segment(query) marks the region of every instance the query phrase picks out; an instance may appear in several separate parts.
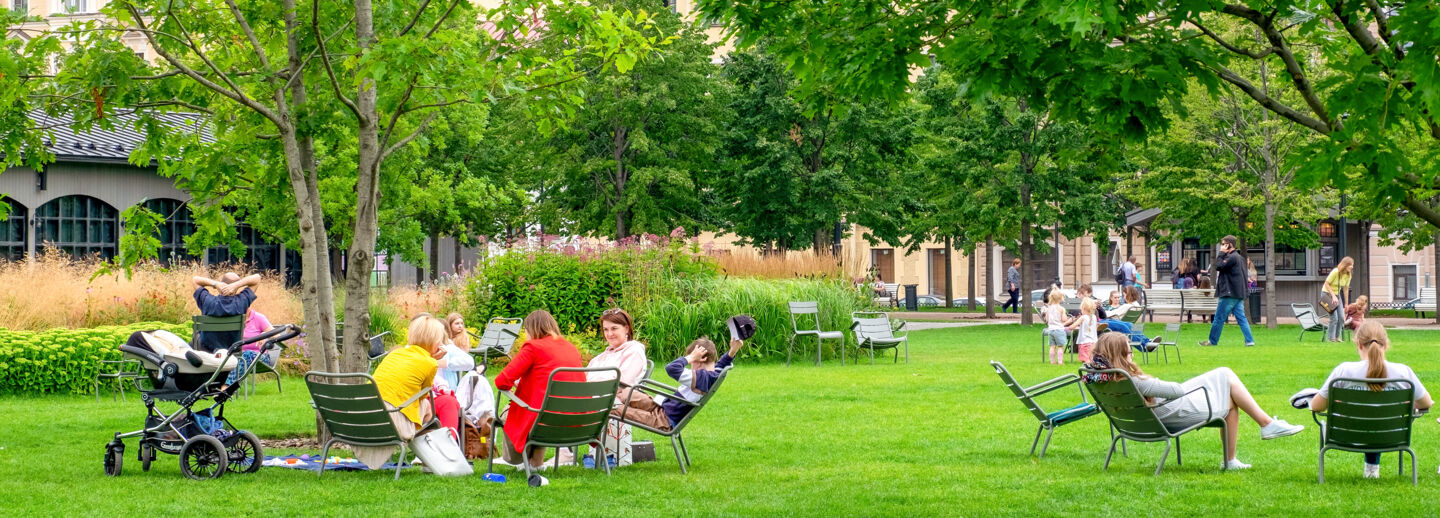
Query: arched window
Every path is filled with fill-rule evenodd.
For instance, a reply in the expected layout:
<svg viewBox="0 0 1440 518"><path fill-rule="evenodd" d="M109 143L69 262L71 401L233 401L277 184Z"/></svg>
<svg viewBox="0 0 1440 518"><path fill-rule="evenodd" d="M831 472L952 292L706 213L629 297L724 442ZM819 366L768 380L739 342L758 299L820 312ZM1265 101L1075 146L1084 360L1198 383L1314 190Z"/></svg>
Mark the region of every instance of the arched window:
<svg viewBox="0 0 1440 518"><path fill-rule="evenodd" d="M238 239L247 247L244 257L237 257L230 253L228 248L222 247L209 248L208 255L209 264L217 264L231 262L239 262L247 264L252 271L271 271L279 269L279 246L267 240L264 236L249 225L241 223L237 228Z"/></svg>
<svg viewBox="0 0 1440 518"><path fill-rule="evenodd" d="M119 224L117 210L112 206L98 199L82 195L71 195L55 199L40 206L36 211L38 229L36 241L56 247L76 258L97 254L103 258L108 259L116 256Z"/></svg>
<svg viewBox="0 0 1440 518"><path fill-rule="evenodd" d="M0 201L11 206L8 218L0 223L0 258L11 260L21 260L25 258L28 249L26 222L28 214L28 208L7 197Z"/></svg>
<svg viewBox="0 0 1440 518"><path fill-rule="evenodd" d="M161 225L158 238L161 244L158 256L160 263L167 265L177 260L190 259L199 259L187 251L184 244L184 238L194 233L196 228L191 212L187 204L178 200L161 198L144 201L144 206L151 211L160 215L165 218L165 222Z"/></svg>

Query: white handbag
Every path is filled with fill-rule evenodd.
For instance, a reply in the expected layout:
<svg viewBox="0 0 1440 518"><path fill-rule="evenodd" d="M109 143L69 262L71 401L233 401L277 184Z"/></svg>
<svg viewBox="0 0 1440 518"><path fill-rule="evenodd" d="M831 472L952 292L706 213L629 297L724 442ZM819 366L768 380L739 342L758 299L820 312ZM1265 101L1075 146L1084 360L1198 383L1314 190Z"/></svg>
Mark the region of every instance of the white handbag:
<svg viewBox="0 0 1440 518"><path fill-rule="evenodd" d="M440 476L465 476L474 474L472 465L465 459L462 449L452 436L448 429L442 428L419 435L412 439L410 444L416 455L431 472Z"/></svg>

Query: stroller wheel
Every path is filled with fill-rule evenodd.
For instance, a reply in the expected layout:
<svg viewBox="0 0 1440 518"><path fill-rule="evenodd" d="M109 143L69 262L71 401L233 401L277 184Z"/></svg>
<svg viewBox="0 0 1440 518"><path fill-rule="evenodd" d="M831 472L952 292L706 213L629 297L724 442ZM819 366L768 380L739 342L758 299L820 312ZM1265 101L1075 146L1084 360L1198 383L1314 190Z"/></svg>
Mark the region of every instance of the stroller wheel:
<svg viewBox="0 0 1440 518"><path fill-rule="evenodd" d="M142 443L140 447L139 455L141 463L142 471L148 472L150 470L151 464L156 458L155 448L151 446Z"/></svg>
<svg viewBox="0 0 1440 518"><path fill-rule="evenodd" d="M227 466L227 455L225 447L218 439L208 435L198 435L186 441L180 452L180 467L183 474L192 479L199 480L218 478L224 474Z"/></svg>
<svg viewBox="0 0 1440 518"><path fill-rule="evenodd" d="M231 444L227 449L228 458L227 469L233 473L252 473L258 471L262 464L264 457L261 443L255 435L248 431L240 431L232 436L229 440Z"/></svg>
<svg viewBox="0 0 1440 518"><path fill-rule="evenodd" d="M118 441L114 441L107 444L104 462L105 473L110 476L120 476L123 462L123 444Z"/></svg>

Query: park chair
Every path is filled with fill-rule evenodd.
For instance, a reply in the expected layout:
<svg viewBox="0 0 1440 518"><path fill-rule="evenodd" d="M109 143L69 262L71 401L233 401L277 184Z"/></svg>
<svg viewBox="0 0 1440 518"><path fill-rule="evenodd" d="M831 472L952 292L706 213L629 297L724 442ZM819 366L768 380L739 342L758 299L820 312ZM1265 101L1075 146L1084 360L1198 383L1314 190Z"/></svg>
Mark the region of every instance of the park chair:
<svg viewBox="0 0 1440 518"><path fill-rule="evenodd" d="M1129 323L1134 324L1138 323L1141 318L1144 314L1145 310L1144 306L1133 306L1124 314L1119 316L1119 320Z"/></svg>
<svg viewBox="0 0 1440 518"><path fill-rule="evenodd" d="M1067 342L1064 346L1064 350L1067 356L1071 361L1075 361L1075 356L1077 352L1077 347L1076 339L1078 335L1078 329L1067 331ZM1049 338L1042 331L1041 338L1042 363L1049 363Z"/></svg>
<svg viewBox="0 0 1440 518"><path fill-rule="evenodd" d="M202 315L192 316L192 348L198 351L204 351L199 342L200 332L211 333L218 333L233 335L233 339L227 339L225 345L228 346L233 343L241 341L243 337L243 331L245 323L245 315L229 316L208 316Z"/></svg>
<svg viewBox="0 0 1440 518"><path fill-rule="evenodd" d="M795 342L802 336L814 336L816 343L816 366L820 365L824 340L837 340L841 342L840 347L843 367L845 360L844 334L840 331L825 331L821 329L818 315L819 311L818 302L808 301L802 302L789 302L790 317L792 324L792 332L787 349L787 367L791 362ZM803 329L797 323L802 320L807 321L807 326Z"/></svg>
<svg viewBox="0 0 1440 518"><path fill-rule="evenodd" d="M1181 360L1178 336L1181 328L1181 323L1167 323L1163 333L1158 333L1157 336L1160 340L1158 344L1158 349L1162 354L1164 360L1168 365L1168 349L1173 348L1177 354L1177 363L1183 363Z"/></svg>
<svg viewBox="0 0 1440 518"><path fill-rule="evenodd" d="M1397 378L1377 379L1340 378L1331 381L1329 388L1329 404L1324 412L1312 412L1312 417L1320 428L1320 447L1318 465L1318 483L1324 483L1325 452L1331 449L1363 453L1399 452L1399 474L1404 475L1404 453L1410 453L1413 484L1418 484L1415 456L1410 446L1414 417L1414 386L1408 380ZM1386 383L1385 390L1371 391L1366 383Z"/></svg>
<svg viewBox="0 0 1440 518"><path fill-rule="evenodd" d="M514 393L504 390L497 391L496 403L499 409L501 394L524 409L538 414L528 436L524 450L535 447L569 448L588 444L596 452L602 451L601 443L619 387L619 369L614 367L596 368L567 368L554 369L548 380L544 399L538 405L521 400ZM602 381L567 381L556 378L561 373L580 373L580 380L587 380L590 374L606 373L609 379ZM497 438L505 423L503 418L497 418L492 429L491 444L498 446ZM527 481L534 472L527 455L521 462L526 472ZM597 454L597 466L610 473L609 463L604 461L604 454ZM489 461L489 472L493 472L494 454ZM559 469L559 456L555 455L554 469Z"/></svg>
<svg viewBox="0 0 1440 518"><path fill-rule="evenodd" d="M1080 379L1076 374L1068 374L1028 387L1022 387L1000 362L991 361L990 365L1021 402L1039 421L1039 427L1032 443L1030 454L1034 455L1041 433L1047 431L1045 445L1041 448L1039 457L1043 458L1051 441L1055 429L1066 424L1077 422L1084 418L1100 413L1099 409L1086 398L1084 389L1077 386ZM1081 402L1072 406L1048 413L1035 401L1041 395L1063 389L1074 384L1081 397Z"/></svg>
<svg viewBox="0 0 1440 518"><path fill-rule="evenodd" d="M252 372L242 380L243 386L242 394L247 398L255 393L257 382L257 375L267 373L274 374L277 384L277 393L283 392L281 384L281 376L272 366L264 361L267 357L273 363L278 366L281 351L285 348L283 344L277 342L270 349L266 350L264 355L256 357Z"/></svg>
<svg viewBox="0 0 1440 518"><path fill-rule="evenodd" d="M1134 338L1134 335L1145 335L1144 330L1145 324L1136 322L1131 325L1131 332L1127 337L1130 347L1143 356L1145 365L1150 363L1150 354L1157 352L1162 348L1157 345L1153 351L1149 349L1150 344L1140 342Z"/></svg>
<svg viewBox="0 0 1440 518"><path fill-rule="evenodd" d="M330 373L313 371L306 374L305 379L312 398L312 402L331 437L322 447L322 463L319 475L323 474L330 447L337 442L362 447L400 446L400 454L394 479L399 479L401 467L407 456L408 440L402 439L391 415L431 392L430 386L425 388L391 410L387 410L385 403L379 393L374 378L365 373ZM433 418L416 431L417 436L440 427L439 421Z"/></svg>
<svg viewBox="0 0 1440 518"><path fill-rule="evenodd" d="M107 381L113 381L121 401L125 401L124 388L127 379L144 377L143 368L139 361L132 359L123 359L121 360L100 360L100 365L94 382L96 402L100 401L100 396L99 392L102 384Z"/></svg>
<svg viewBox="0 0 1440 518"><path fill-rule="evenodd" d="M1165 442L1166 448L1153 474L1158 475L1163 468L1173 441L1177 464L1182 464L1180 437L1184 434L1203 427L1221 427L1222 453L1224 439L1227 428L1224 414L1216 414L1213 408L1207 408L1207 420L1184 428L1173 430L1164 425L1155 415L1154 410L1165 403L1148 405L1126 373L1117 369L1092 370L1081 368L1080 373L1086 380L1085 384L1095 403L1107 417L1116 433L1111 442L1104 466L1107 470L1115 449L1116 442L1125 439L1141 442ZM1185 394L1204 390L1208 406L1208 388L1198 387ZM1222 461L1222 470L1226 469Z"/></svg>
<svg viewBox="0 0 1440 518"><path fill-rule="evenodd" d="M1418 298L1414 299L1411 306L1417 317L1424 318L1426 313L1432 313L1436 312L1437 305L1436 300L1436 287L1424 287L1419 289L1419 294Z"/></svg>
<svg viewBox="0 0 1440 518"><path fill-rule="evenodd" d="M369 368L372 373L378 365L389 352L384 341L384 337L392 333L389 330L370 337L369 338L369 350L366 352L369 359Z"/></svg>
<svg viewBox="0 0 1440 518"><path fill-rule="evenodd" d="M879 312L869 312L860 311L852 313L852 323L850 328L855 338L858 349L869 349L872 362L874 365L874 354L877 349L895 349L895 363L898 363L900 345L904 345L906 361L908 365L908 332L905 332L905 323L901 322L898 327L892 325L892 321L887 313ZM896 331L904 332L897 337Z"/></svg>
<svg viewBox="0 0 1440 518"><path fill-rule="evenodd" d="M522 318L502 317L494 317L488 321L481 336L476 337L476 345L471 349L471 353L481 355L481 364L487 364L490 356L503 356L510 359L509 352L520 335L523 322Z"/></svg>
<svg viewBox="0 0 1440 518"><path fill-rule="evenodd" d="M1300 324L1300 333L1297 340L1303 341L1304 332L1317 332L1324 333L1328 326L1328 318L1323 321L1315 310L1312 304L1306 303L1297 304L1293 303L1290 306L1293 314Z"/></svg>
<svg viewBox="0 0 1440 518"><path fill-rule="evenodd" d="M612 414L611 419L655 434L670 438L677 461L683 474L688 474L688 468L691 463L682 434L688 425L703 409L718 390L732 370L728 367L722 370L707 392L695 403L678 396L678 388L670 386L649 378L641 380L634 389L652 397L663 394L668 400L689 406L691 410L668 430L660 430L625 418L629 408L628 400L618 416Z"/></svg>

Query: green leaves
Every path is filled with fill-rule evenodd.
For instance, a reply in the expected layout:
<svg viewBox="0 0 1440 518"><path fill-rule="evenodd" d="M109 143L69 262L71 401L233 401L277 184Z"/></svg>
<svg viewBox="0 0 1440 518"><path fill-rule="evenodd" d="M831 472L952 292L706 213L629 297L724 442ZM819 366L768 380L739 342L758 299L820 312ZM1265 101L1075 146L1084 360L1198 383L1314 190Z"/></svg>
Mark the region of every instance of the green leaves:
<svg viewBox="0 0 1440 518"><path fill-rule="evenodd" d="M120 360L119 348L133 331L163 329L184 337L190 337L190 326L157 322L140 322L123 326L107 326L85 329L53 329L45 331L16 331L0 329L0 394L88 394L94 389L94 382L101 360Z"/></svg>

